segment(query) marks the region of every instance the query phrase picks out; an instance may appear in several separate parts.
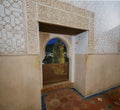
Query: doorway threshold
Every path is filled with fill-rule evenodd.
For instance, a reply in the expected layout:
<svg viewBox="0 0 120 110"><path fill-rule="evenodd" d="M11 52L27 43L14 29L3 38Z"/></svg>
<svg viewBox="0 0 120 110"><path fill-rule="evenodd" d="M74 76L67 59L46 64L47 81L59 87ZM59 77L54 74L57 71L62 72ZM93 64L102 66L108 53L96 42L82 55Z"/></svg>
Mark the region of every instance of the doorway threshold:
<svg viewBox="0 0 120 110"><path fill-rule="evenodd" d="M44 84L42 91L41 90L42 94L45 94L49 92L55 91L60 89L69 88L73 88L74 87L74 83L72 83L69 81L66 81L62 82L56 83L45 85Z"/></svg>

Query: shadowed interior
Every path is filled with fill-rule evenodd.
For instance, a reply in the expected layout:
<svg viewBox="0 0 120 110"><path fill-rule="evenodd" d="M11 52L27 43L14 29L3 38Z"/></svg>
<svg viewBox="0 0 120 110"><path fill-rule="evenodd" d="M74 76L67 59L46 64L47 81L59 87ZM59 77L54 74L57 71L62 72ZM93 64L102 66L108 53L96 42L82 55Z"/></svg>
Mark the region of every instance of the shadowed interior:
<svg viewBox="0 0 120 110"><path fill-rule="evenodd" d="M59 25L47 23L39 22L39 31L43 32L47 32L61 34L72 35L76 35L83 32L87 31L88 30L79 29L71 27L70 27Z"/></svg>

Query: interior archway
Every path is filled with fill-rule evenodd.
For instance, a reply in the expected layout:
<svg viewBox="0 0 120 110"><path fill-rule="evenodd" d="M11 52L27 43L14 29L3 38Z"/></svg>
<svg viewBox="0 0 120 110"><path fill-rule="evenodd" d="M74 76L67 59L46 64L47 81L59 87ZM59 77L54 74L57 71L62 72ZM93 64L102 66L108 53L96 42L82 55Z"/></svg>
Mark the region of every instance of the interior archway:
<svg viewBox="0 0 120 110"><path fill-rule="evenodd" d="M42 62L43 72L43 83L44 85L58 82L67 81L69 80L69 60L67 56L67 49L66 45L61 39L57 38L54 38L50 39L47 43L45 47L45 56Z"/></svg>

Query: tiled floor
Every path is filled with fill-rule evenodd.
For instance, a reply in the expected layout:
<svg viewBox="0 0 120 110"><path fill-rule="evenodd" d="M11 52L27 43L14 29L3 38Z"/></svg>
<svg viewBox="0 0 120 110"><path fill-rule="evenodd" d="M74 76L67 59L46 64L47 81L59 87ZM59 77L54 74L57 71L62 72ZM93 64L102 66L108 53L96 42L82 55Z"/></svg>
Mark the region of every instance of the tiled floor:
<svg viewBox="0 0 120 110"><path fill-rule="evenodd" d="M106 92L102 93L96 95L91 97L85 98L80 95L77 90L69 88L59 90L51 92L43 96L42 97L42 108L43 106L42 110L120 110L120 87L118 87L113 89L112 89Z"/></svg>

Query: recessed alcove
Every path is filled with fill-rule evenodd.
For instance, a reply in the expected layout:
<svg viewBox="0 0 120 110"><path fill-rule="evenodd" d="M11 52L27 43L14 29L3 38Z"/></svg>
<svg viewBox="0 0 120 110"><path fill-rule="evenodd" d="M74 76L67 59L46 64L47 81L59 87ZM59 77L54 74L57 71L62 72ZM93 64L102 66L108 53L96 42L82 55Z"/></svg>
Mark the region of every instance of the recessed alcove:
<svg viewBox="0 0 120 110"><path fill-rule="evenodd" d="M55 85L55 83L59 82L63 83L65 81L73 82L72 79L74 75L73 70L74 72L74 55L73 57L74 53L73 48L74 45L72 41L74 37L76 37L78 34L86 32L88 30L75 28L74 29L71 25L71 27L65 26L54 24L47 23L43 22L39 22L40 41L40 46L42 62L41 61L42 73L42 81L43 83L41 84L44 84L43 88L47 86L45 85L48 84L48 86L50 82L54 82L49 85L52 86L51 84ZM44 60L46 56L46 51L45 53L47 43L52 39L56 39L55 38L59 39L65 43L67 50L67 56L69 60L69 64L43 64L43 60ZM60 75L58 76L57 75L55 80L55 75L51 75L50 71L53 71L52 67L57 67L59 68L55 70L57 71L60 67L63 67L63 71L64 70L68 72L67 77L70 77L67 79L64 75L63 78ZM57 81L57 78L58 78L58 80L62 80L61 81ZM48 79L50 81L45 81ZM58 73L56 74L60 74L62 73ZM55 73L54 71L53 74ZM53 54L52 52L51 54ZM50 78L51 76L51 80ZM52 78L53 76L53 80ZM61 69L62 71L62 68ZM54 80L56 81L53 81Z"/></svg>
<svg viewBox="0 0 120 110"><path fill-rule="evenodd" d="M84 35L86 39L87 37L87 45L84 46L88 48L84 52L84 54L94 51L94 13L89 11L88 10L79 8L69 4L53 0L39 0L33 1L29 0L26 2L27 22L27 37L28 35L27 42L27 53L31 55L37 55L39 59L40 66L40 71L37 75L39 76L35 78L40 80L40 84L37 85L37 87L40 87L40 90L44 89L43 84L43 75L42 62L45 56L45 48L46 44L50 39L54 38L58 38L62 40L66 45L67 49L67 55L69 59L69 81L75 84L76 88L84 95L86 95L85 88L86 90L86 85L84 85L86 82L86 73L84 72L84 68L81 69L80 74L77 73L79 73L79 69L78 69L76 74L75 68L76 70L79 65L75 65L76 58L75 49L76 43L75 41L76 35L81 34L80 36L84 36L83 32L88 33ZM67 84L62 83L62 85L57 86L58 88L67 85L72 85L68 82ZM86 62L83 62L81 58L82 63L80 63L80 67L84 66ZM39 98L38 100L39 94L35 96L37 101L38 102L39 102ZM79 48L80 52L83 53L83 49ZM32 90L35 92L39 92L38 89L36 91ZM86 41L83 37L82 41ZM83 61L86 57L82 57ZM79 77L83 79L79 81ZM37 107L39 107L39 103L38 104L37 102ZM78 77L74 75L79 75ZM51 89L53 87L53 83L52 85Z"/></svg>

